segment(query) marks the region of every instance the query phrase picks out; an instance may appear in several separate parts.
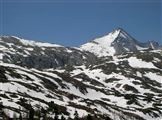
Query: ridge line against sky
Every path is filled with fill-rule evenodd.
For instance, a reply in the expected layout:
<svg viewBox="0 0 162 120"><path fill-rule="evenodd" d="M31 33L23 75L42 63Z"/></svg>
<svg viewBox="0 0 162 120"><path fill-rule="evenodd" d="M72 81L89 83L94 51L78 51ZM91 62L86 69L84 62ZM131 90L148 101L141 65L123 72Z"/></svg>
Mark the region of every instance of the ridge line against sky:
<svg viewBox="0 0 162 120"><path fill-rule="evenodd" d="M20 37L26 39L39 40L43 40L43 42L47 42L59 44L67 46L77 46L87 42L99 36L106 34L116 28L120 27L127 31L128 33L136 39L142 42L145 42L149 40L153 40L157 41L162 44L162 26L161 22L162 14L161 15L162 7L161 8L162 0L136 0L138 1L130 0L92 0L87 1L83 0L71 0L69 1L61 0L60 1L56 0L0 0L0 12L1 16L0 21L0 35L11 35Z"/></svg>

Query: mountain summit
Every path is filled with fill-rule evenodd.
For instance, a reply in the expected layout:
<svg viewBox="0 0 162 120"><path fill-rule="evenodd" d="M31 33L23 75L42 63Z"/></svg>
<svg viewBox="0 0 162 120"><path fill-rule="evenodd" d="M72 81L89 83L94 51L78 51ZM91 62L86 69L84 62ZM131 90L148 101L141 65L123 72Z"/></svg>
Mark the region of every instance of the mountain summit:
<svg viewBox="0 0 162 120"><path fill-rule="evenodd" d="M118 28L112 32L100 38L97 38L92 41L85 44L81 46L81 49L87 51L91 52L101 57L102 56L110 56L114 55L121 54L128 52L135 52L141 50L146 50L151 48L152 49L156 49L160 46L159 45L157 42L151 41L150 43L150 41L146 43L142 43L138 41L131 36L124 30L122 28Z"/></svg>

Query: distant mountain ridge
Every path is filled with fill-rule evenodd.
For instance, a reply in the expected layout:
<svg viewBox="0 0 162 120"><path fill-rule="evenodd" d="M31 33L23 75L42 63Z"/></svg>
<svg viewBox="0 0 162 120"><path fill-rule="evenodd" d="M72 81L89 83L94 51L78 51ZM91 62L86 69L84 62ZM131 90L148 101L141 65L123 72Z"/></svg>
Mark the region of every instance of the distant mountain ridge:
<svg viewBox="0 0 162 120"><path fill-rule="evenodd" d="M116 29L103 37L97 38L89 42L82 45L81 44L80 50L83 50L91 52L95 54L103 54L103 56L116 55L122 54L128 52L135 52L140 50L155 49L160 49L162 46L162 45L160 46L158 42L154 41L150 41L143 43L135 39L130 35L123 29L122 28L118 28ZM19 38L20 37L12 36L1 36L1 41L9 43L11 43L14 45L38 47L60 47L64 48L64 46L56 44L53 44L41 42L32 41Z"/></svg>
<svg viewBox="0 0 162 120"><path fill-rule="evenodd" d="M141 50L147 50L151 49L153 50L160 49L160 45L156 42L154 41L150 41L146 43L142 43L136 40L121 28L118 28L112 32L102 37L94 39L94 40L80 46L80 48L75 47L75 48L61 46L61 45L46 43L27 40L13 36L4 36L0 37L0 50L3 54L4 53L1 57L4 62L12 63L23 66L38 68L42 69L43 68L52 68L61 67L67 65L81 65L84 63L90 64L94 64L97 58L97 57L110 56L118 55L123 54L129 52L137 52Z"/></svg>

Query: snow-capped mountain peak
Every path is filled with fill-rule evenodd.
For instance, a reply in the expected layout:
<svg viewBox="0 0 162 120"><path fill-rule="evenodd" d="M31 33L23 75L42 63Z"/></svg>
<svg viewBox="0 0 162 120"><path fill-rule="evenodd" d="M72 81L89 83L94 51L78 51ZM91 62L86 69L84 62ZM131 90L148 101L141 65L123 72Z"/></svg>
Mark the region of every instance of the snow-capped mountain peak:
<svg viewBox="0 0 162 120"><path fill-rule="evenodd" d="M131 39L129 40L133 39L124 29L120 28L119 28L115 30L119 32L118 37L122 37L126 39Z"/></svg>
<svg viewBox="0 0 162 120"><path fill-rule="evenodd" d="M108 34L102 37L94 39L93 41L87 43L82 45L81 48L82 50L91 52L100 57L107 56L112 56L118 54L122 54L128 52L135 52L139 50L153 49L157 49L159 46L158 44L154 44L157 42L152 42L142 43L138 41L135 39L124 30L122 28L118 28Z"/></svg>
<svg viewBox="0 0 162 120"><path fill-rule="evenodd" d="M86 51L88 51L94 53L99 56L104 56L111 55L115 54L115 50L112 46L112 44L114 41L119 35L121 31L121 29L117 29L112 32L100 38L97 38L94 40L81 46L81 50L82 49Z"/></svg>

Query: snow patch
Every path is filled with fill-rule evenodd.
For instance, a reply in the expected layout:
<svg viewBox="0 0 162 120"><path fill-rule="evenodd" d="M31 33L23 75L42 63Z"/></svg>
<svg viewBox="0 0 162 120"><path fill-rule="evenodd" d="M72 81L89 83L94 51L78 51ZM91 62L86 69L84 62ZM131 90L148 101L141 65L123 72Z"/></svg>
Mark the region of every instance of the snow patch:
<svg viewBox="0 0 162 120"><path fill-rule="evenodd" d="M142 61L142 59L138 59L135 57L130 57L128 60L129 64L131 67L140 68L152 68L156 69L156 67L152 64L154 63Z"/></svg>

